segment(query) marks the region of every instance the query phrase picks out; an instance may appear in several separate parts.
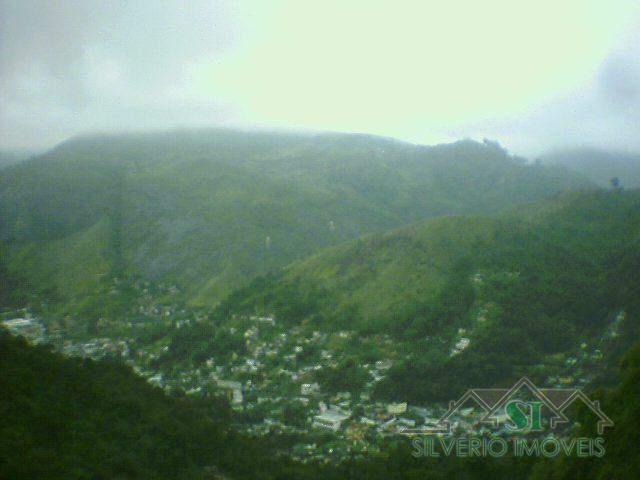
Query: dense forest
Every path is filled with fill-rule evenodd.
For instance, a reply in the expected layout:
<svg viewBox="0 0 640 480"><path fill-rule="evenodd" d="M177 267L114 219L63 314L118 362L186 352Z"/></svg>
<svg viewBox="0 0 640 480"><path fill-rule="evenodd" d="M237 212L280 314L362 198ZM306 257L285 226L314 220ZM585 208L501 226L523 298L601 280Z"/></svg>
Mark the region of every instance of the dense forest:
<svg viewBox="0 0 640 480"><path fill-rule="evenodd" d="M525 160L511 155L495 143L466 141L430 147L370 135L261 133L218 129L141 134L76 137L39 156L2 170L0 177L0 237L3 267L11 274L23 276L32 288L49 295L63 313L73 313L76 303L94 298L100 277L118 272L181 285L192 304L212 305L255 276L277 269L312 252L372 232L381 231L439 215L495 212L516 204L539 200L555 192L589 185L589 181L560 167L527 164Z"/></svg>
<svg viewBox="0 0 640 480"><path fill-rule="evenodd" d="M10 479L89 479L216 478L221 471L233 478L268 478L272 475L288 472L290 462L277 456L277 446L268 439L262 440L243 438L228 428L228 407L224 401L213 398L199 401L168 397L159 389L155 389L128 368L113 361L94 362L90 360L72 359L51 352L45 347L32 347L2 331L0 340L0 477ZM295 468L291 467L290 478L296 478Z"/></svg>

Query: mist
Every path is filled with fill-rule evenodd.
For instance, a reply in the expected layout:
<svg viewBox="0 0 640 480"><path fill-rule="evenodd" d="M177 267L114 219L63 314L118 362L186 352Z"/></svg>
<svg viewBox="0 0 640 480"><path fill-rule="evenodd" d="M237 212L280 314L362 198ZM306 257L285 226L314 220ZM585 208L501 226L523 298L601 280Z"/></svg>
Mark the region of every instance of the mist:
<svg viewBox="0 0 640 480"><path fill-rule="evenodd" d="M637 2L483 2L453 2L449 7L432 2L270 2L217 0L110 2L71 0L0 0L0 149L46 149L72 136L87 132L219 126L359 132L391 136L417 143L438 143L466 137L496 139L514 153L531 157L562 147L585 146L628 151L640 151L640 17Z"/></svg>

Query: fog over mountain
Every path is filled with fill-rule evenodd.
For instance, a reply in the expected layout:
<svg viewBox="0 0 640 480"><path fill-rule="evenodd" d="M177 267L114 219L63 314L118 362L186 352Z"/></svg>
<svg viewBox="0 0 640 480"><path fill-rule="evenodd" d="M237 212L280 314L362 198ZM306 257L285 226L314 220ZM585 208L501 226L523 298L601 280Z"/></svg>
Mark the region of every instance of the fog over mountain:
<svg viewBox="0 0 640 480"><path fill-rule="evenodd" d="M584 175L593 182L603 187L611 186L613 178L617 178L620 185L627 188L640 188L640 154L620 151L608 151L591 148L575 148L555 151L541 157L542 161L549 164L560 165Z"/></svg>
<svg viewBox="0 0 640 480"><path fill-rule="evenodd" d="M435 216L494 212L543 198L565 190L593 187L585 178L558 167L528 164L522 158L511 156L497 144L466 141L427 147L369 135L260 133L225 129L205 129L146 134L79 136L27 162L6 169L0 177L0 241L11 247L0 260L45 290L54 285L62 297L70 298L94 285L105 272L123 270L159 280L176 282L189 291L191 300L210 305L256 275L277 268L328 245Z"/></svg>
<svg viewBox="0 0 640 480"><path fill-rule="evenodd" d="M618 150L640 150L637 126L640 122L640 19L637 2L630 0L604 1L481 2L355 2L239 1L223 0L107 2L94 1L0 0L0 149L48 148L80 132L223 125L360 132L391 136L419 143L436 143L465 138L495 138L515 153L532 157L554 148L578 145Z"/></svg>

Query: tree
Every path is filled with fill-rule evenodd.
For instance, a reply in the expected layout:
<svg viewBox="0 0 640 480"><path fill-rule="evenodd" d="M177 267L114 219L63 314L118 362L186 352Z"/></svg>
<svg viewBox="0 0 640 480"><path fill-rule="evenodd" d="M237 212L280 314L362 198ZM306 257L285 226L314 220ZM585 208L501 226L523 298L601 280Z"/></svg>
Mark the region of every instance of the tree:
<svg viewBox="0 0 640 480"><path fill-rule="evenodd" d="M621 188L620 181L618 177L613 177L610 181L611 184L613 189L617 189Z"/></svg>

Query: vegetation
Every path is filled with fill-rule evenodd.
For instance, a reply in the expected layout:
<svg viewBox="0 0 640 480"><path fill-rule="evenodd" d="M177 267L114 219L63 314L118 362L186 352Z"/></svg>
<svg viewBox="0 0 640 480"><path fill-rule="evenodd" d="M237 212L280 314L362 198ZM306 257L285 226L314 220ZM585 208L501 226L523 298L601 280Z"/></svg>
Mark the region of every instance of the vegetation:
<svg viewBox="0 0 640 480"><path fill-rule="evenodd" d="M275 455L278 449L277 440L248 439L233 433L228 427L228 408L224 402L211 397L200 401L166 397L160 389L153 388L127 368L113 361L95 361L65 358L42 347L32 347L0 330L0 477L15 479L97 479L101 478L152 479L215 479L220 472L235 478L296 478L296 467L290 462Z"/></svg>
<svg viewBox="0 0 640 480"><path fill-rule="evenodd" d="M595 395L617 426L606 434L607 454L603 459L496 459L414 458L408 441L384 436L380 452L345 456L342 464L295 463L286 453L303 440L274 433L249 438L234 431L233 423L277 418L289 426L305 429L311 409L290 401L277 411L248 391L254 406L233 417L229 405L205 385L196 395L172 384L165 395L111 356L98 362L64 357L0 332L0 478L368 479L455 478L563 479L576 478L637 478L640 472L638 452L640 345L633 345L640 331L640 192L624 188L558 193L591 184L561 168L527 164L492 143L461 142L433 147L415 146L383 138L358 135L283 135L219 130L72 139L49 153L0 170L0 306L33 306L52 331L72 330L78 321L85 336L114 333L156 373L201 375L200 368L237 367L239 379L249 378L248 353L264 362L263 378L277 396L300 397L300 382L318 382L323 393L353 399L366 389L377 400L424 405L450 401L470 387L505 385L526 373L538 384L577 383L599 388ZM594 427L586 411L577 411L584 434ZM303 380L290 381L303 366ZM364 415L362 406L351 413L354 418Z"/></svg>
<svg viewBox="0 0 640 480"><path fill-rule="evenodd" d="M378 387L379 396L416 402L453 399L470 385L482 386L511 381L525 373L542 381L553 374L557 355L569 357L583 341L602 350L614 362L638 329L638 282L633 273L638 271L638 250L640 235L640 192L601 192L568 195L496 217L451 217L432 220L390 233L370 236L328 250L292 265L277 275L261 278L230 296L217 310L220 318L236 313L275 314L281 321L293 324L305 320L324 330L354 330L362 334L391 333L407 353ZM625 312L619 337L609 342L604 333L619 312ZM470 346L458 355L450 354L458 339L469 338Z"/></svg>
<svg viewBox="0 0 640 480"><path fill-rule="evenodd" d="M248 478L281 479L436 479L455 478L484 479L635 479L640 472L640 464L637 449L640 406L636 400L640 383L640 345L636 345L623 359L620 385L610 392L597 395L617 427L605 433L607 453L603 458L559 458L554 461L528 458L414 458L407 442L395 443L383 454L362 460L350 460L338 466L298 464L276 454L282 440L275 437L262 440L239 437L225 426L228 421L224 405L212 399L200 401L167 397L122 366L110 361L95 362L64 358L41 347L29 347L21 340L0 332L0 413L0 477L15 479L179 478L184 479ZM594 419L582 412L584 434L592 434ZM298 422L299 412L289 411L284 413L289 422Z"/></svg>
<svg viewBox="0 0 640 480"><path fill-rule="evenodd" d="M538 200L562 190L584 186L588 183L560 168L526 164L523 160L509 155L496 144L467 141L433 147L416 146L389 139L364 135L248 133L228 130L166 132L162 134L80 137L67 141L50 152L0 171L0 242L4 243L1 263L8 274L21 276L31 285L25 294L46 295L52 305L62 305L61 313L75 313L78 302L86 303L103 293L98 283L106 275L132 275L180 285L191 304L212 305L256 275L272 271L315 251L367 233L386 230L434 216L497 211L511 205Z"/></svg>

